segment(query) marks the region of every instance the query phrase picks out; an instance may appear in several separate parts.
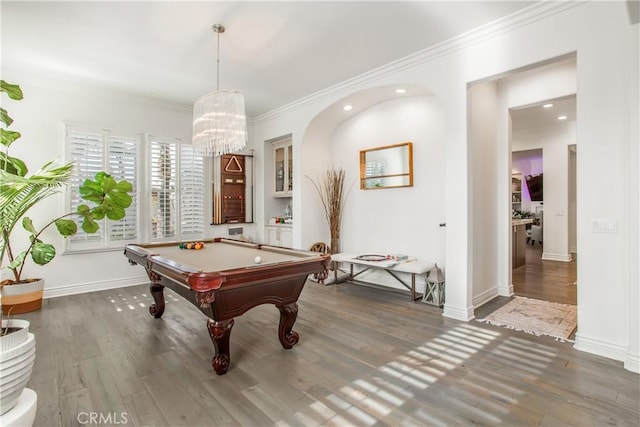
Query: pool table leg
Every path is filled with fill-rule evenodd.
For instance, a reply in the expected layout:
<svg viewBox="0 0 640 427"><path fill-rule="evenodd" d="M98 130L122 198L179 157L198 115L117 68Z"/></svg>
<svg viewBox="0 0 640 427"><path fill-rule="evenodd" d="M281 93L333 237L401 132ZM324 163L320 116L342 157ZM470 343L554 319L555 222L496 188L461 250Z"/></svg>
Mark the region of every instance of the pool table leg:
<svg viewBox="0 0 640 427"><path fill-rule="evenodd" d="M159 318L163 315L165 308L165 302L163 292L164 286L156 283L150 284L150 291L155 303L149 306L149 310L150 314L154 316L154 318Z"/></svg>
<svg viewBox="0 0 640 427"><path fill-rule="evenodd" d="M215 348L215 355L212 360L212 364L213 368L218 375L222 375L226 373L230 364L230 346L229 346L231 330L234 324L234 319L232 318L227 320L217 321L208 318L207 325L210 336Z"/></svg>
<svg viewBox="0 0 640 427"><path fill-rule="evenodd" d="M291 329L297 318L298 306L296 302L285 305L277 306L280 312L279 333L279 339L282 345L286 349L291 349L299 340L299 334Z"/></svg>

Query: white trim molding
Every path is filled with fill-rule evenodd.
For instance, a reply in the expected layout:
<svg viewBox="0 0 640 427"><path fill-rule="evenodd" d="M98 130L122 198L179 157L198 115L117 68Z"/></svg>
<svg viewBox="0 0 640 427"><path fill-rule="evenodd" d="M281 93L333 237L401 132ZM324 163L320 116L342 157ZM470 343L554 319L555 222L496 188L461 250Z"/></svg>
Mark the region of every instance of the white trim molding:
<svg viewBox="0 0 640 427"><path fill-rule="evenodd" d="M445 304L442 315L445 317L453 319L467 322L475 318L473 307L468 307L465 309L455 308L457 307L452 307L445 302Z"/></svg>
<svg viewBox="0 0 640 427"><path fill-rule="evenodd" d="M501 296L499 293L498 287L494 287L485 291L478 295L473 298L473 304L474 308L480 307L486 303L499 296ZM513 295L512 291L509 296Z"/></svg>
<svg viewBox="0 0 640 427"><path fill-rule="evenodd" d="M430 62L483 41L487 40L547 18L586 2L583 1L572 1L570 2L539 2L490 23L476 28L445 41L414 53L314 93L255 117L251 121L252 125L268 120L291 111L338 94L351 92L367 84L392 75L417 65Z"/></svg>
<svg viewBox="0 0 640 427"><path fill-rule="evenodd" d="M80 284L76 284L63 286L52 289L45 289L44 294L44 298L51 298L78 294L132 286L143 284L148 284L149 280L147 276L143 274L143 275L115 280L103 281Z"/></svg>
<svg viewBox="0 0 640 427"><path fill-rule="evenodd" d="M572 255L570 254L559 254L543 252L542 257L543 260L556 261L567 262L571 262L572 260Z"/></svg>
<svg viewBox="0 0 640 427"><path fill-rule="evenodd" d="M607 342L583 336L578 332L576 334L574 347L578 350L619 361L625 361L627 358L627 348Z"/></svg>
<svg viewBox="0 0 640 427"><path fill-rule="evenodd" d="M640 357L637 355L635 355L628 353L624 361L624 367L625 369L635 373L640 373Z"/></svg>

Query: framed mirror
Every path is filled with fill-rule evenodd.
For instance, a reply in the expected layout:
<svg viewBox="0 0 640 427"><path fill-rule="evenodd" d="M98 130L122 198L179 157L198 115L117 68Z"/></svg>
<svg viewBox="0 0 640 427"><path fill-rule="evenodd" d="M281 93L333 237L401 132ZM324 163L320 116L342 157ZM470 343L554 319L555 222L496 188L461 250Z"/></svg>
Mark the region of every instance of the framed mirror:
<svg viewBox="0 0 640 427"><path fill-rule="evenodd" d="M413 173L412 142L406 142L397 144L373 148L360 151L360 188L366 190L375 189L405 187L409 187L413 186Z"/></svg>
<svg viewBox="0 0 640 427"><path fill-rule="evenodd" d="M250 155L234 154L229 154L213 158L213 216L212 225L243 223L250 223L254 221L254 157Z"/></svg>

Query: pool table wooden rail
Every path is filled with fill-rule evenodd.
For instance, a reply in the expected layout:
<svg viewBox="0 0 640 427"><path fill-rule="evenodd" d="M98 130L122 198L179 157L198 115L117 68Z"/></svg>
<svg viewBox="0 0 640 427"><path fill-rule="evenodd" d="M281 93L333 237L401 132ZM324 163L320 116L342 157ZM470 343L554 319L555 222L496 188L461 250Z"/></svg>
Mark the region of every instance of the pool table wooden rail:
<svg viewBox="0 0 640 427"><path fill-rule="evenodd" d="M278 336L283 347L287 350L298 342L299 336L292 328L297 316L297 302L309 274L326 273L330 262L330 255L217 238L213 240L205 241L205 245L227 244L240 245L250 251L250 260L245 267L216 271L210 271L175 261L162 254L164 248L176 247L179 242L144 245L127 245L124 252L131 264L138 264L144 267L151 282L150 289L154 302L149 308L150 314L159 319L165 311L164 286L168 287L198 307L208 318L207 327L216 351L212 364L219 376L227 372L230 362L229 336L234 323L234 318L259 305L273 303L280 312ZM282 260L257 265L253 261L255 250L275 252L283 254Z"/></svg>

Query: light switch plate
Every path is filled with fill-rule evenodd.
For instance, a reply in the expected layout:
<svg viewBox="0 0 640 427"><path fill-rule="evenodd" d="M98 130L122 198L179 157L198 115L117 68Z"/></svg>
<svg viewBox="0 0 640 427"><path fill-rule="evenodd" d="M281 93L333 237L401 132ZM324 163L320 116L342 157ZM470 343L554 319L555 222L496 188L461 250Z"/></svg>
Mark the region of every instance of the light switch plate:
<svg viewBox="0 0 640 427"><path fill-rule="evenodd" d="M598 233L617 233L617 220L610 218L599 218L597 219L592 219L591 224L591 231Z"/></svg>

